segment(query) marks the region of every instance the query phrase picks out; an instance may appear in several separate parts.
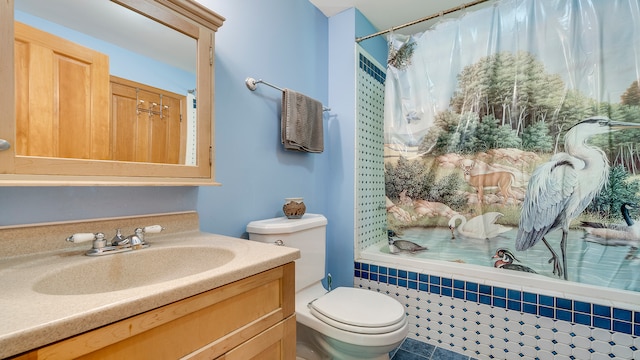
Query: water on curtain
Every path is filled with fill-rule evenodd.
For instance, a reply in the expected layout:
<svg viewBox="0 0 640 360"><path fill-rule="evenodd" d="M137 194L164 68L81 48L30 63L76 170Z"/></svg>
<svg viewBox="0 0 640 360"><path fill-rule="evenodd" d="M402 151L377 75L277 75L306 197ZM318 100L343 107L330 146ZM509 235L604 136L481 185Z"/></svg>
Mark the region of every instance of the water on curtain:
<svg viewBox="0 0 640 360"><path fill-rule="evenodd" d="M640 130L633 129L640 124L640 4L635 0L505 0L478 11L469 10L454 20L444 21L425 32L409 36L394 34L389 37L389 55L385 93L385 176L391 252L410 256L498 267L502 271L525 271L576 282L640 291L640 145Z"/></svg>

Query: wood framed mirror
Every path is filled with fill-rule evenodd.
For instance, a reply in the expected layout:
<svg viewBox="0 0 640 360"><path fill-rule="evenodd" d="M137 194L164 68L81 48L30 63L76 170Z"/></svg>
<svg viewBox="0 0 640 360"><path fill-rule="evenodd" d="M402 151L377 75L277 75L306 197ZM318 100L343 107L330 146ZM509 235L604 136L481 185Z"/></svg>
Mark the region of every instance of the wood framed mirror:
<svg viewBox="0 0 640 360"><path fill-rule="evenodd" d="M63 0L8 0L0 4L0 88L3 94L0 101L0 186L82 185L215 185L213 130L214 35L225 19L192 0L103 0L85 1Z"/></svg>

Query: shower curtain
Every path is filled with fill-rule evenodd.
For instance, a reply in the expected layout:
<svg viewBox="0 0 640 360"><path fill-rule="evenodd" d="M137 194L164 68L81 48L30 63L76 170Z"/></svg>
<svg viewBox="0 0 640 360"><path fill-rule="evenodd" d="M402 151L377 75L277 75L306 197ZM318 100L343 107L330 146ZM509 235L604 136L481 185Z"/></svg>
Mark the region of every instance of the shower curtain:
<svg viewBox="0 0 640 360"><path fill-rule="evenodd" d="M478 264L510 271L525 271L556 278L623 289L640 291L640 224L635 224L640 204L640 131L633 128L640 123L640 2L634 0L503 0L478 10L468 9L458 19L442 21L428 31L408 36L391 33L385 89L385 176L390 252L408 256ZM418 246L429 250L414 251Z"/></svg>

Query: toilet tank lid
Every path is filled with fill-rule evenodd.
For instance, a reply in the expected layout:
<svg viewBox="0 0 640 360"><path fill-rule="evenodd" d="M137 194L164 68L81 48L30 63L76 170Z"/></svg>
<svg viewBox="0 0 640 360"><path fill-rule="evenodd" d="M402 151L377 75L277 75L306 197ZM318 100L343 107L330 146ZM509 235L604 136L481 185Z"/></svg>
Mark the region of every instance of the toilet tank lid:
<svg viewBox="0 0 640 360"><path fill-rule="evenodd" d="M289 219L285 217L281 217L262 220L252 221L247 225L246 230L248 233L261 234L279 234L296 232L326 225L328 220L323 215L317 214L306 213L299 219Z"/></svg>

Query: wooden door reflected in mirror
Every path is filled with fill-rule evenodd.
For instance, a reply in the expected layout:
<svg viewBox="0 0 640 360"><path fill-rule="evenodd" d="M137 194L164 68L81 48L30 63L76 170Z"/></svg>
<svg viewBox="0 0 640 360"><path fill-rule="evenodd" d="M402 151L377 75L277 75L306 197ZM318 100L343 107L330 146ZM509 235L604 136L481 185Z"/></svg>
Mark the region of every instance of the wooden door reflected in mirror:
<svg viewBox="0 0 640 360"><path fill-rule="evenodd" d="M170 126L158 124L170 119L164 115L167 104L160 104L160 100L138 104L126 118L137 119L138 126L132 126L133 133L118 132L121 139L112 136L116 130L115 118L103 109L106 103L113 111L113 93L108 92L110 88L109 75L139 84L135 88L137 92L148 93L142 88L157 88L159 92L172 93L183 99L182 104L186 105L187 94L195 92L196 62L196 40L107 0L69 3L65 0L50 0L45 4L32 0L16 0L16 17L30 24L15 23L16 53L16 80L18 141L16 151L20 155L122 161L185 164L186 149L173 148L171 155L160 149L162 143L185 144L187 133L171 132L177 139L165 139L158 131L162 128L180 129L180 123ZM173 120L194 126L196 120L187 118L186 107L172 108ZM135 156L122 156L124 143L130 139L138 146ZM147 118L139 117L140 109L154 104L162 109L150 109ZM75 6L78 16L68 17L65 6ZM125 118L122 109L118 114L121 120ZM142 148L148 143L149 149Z"/></svg>

